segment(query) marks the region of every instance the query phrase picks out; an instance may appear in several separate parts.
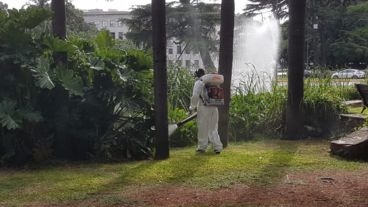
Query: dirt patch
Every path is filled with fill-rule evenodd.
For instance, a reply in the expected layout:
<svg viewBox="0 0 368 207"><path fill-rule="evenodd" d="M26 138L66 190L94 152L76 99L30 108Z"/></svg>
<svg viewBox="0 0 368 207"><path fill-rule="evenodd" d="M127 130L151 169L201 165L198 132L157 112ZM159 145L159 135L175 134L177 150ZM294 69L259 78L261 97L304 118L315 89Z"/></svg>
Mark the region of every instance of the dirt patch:
<svg viewBox="0 0 368 207"><path fill-rule="evenodd" d="M197 188L180 187L176 186L168 185L152 187L138 187L132 192L123 194L133 200L137 200L144 203L137 204L136 206L163 206L167 207L186 206L243 206L247 205L254 206L322 206L326 207L347 206L368 206L368 170L354 172L334 172L330 171L322 172L296 173L286 175L281 183L272 185L262 186L250 186L243 184L234 185L228 188L224 188L213 190L205 190Z"/></svg>

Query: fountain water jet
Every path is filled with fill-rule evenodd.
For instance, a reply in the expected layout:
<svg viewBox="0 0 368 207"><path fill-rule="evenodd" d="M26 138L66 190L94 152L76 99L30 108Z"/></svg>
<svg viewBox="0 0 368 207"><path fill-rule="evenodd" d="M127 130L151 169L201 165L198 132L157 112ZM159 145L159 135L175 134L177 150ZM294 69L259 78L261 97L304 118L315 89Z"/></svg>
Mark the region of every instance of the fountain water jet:
<svg viewBox="0 0 368 207"><path fill-rule="evenodd" d="M280 29L278 21L272 16L260 22L245 18L241 20L239 25L236 26L234 34L234 57L233 66L232 87L241 88L245 92L251 90L255 92L266 91L270 91L272 84L276 77L276 68L278 57L280 38Z"/></svg>

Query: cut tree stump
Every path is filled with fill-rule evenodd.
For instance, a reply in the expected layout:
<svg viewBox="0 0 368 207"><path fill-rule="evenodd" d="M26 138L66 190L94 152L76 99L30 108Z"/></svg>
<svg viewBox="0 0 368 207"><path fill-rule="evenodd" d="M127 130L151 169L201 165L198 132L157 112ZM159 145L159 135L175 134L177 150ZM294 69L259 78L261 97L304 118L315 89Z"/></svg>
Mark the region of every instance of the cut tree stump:
<svg viewBox="0 0 368 207"><path fill-rule="evenodd" d="M349 134L342 138L337 140L331 141L330 145L331 153L348 159L357 160L368 160L368 128L364 127L350 134Z"/></svg>

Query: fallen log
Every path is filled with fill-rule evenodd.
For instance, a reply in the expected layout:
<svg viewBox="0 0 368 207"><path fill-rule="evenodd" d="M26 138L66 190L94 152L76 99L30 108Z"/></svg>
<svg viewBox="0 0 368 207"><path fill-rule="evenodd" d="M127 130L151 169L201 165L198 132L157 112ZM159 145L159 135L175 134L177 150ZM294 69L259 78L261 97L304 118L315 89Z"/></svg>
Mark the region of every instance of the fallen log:
<svg viewBox="0 0 368 207"><path fill-rule="evenodd" d="M368 160L368 128L366 127L365 127L349 134L342 138L330 142L330 149L332 154L340 156L344 158L355 160Z"/></svg>

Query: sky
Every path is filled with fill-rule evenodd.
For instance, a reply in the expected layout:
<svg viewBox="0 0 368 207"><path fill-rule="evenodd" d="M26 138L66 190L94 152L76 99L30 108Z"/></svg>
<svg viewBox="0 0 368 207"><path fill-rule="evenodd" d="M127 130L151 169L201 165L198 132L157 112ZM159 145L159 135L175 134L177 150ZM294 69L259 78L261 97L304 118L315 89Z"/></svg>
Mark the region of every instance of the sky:
<svg viewBox="0 0 368 207"><path fill-rule="evenodd" d="M94 9L104 9L102 10L115 9L124 11L128 11L135 5L142 5L151 3L151 0L115 0L111 1L101 0L72 0L73 4L79 9L83 10ZM1 1L7 4L8 4L9 8L16 8L18 9L28 2L28 0L0 0ZM247 2L247 0L235 0L235 13L241 13L243 9L244 9ZM203 2L221 3L221 0L204 0ZM166 2L172 1L174 0L166 0Z"/></svg>

